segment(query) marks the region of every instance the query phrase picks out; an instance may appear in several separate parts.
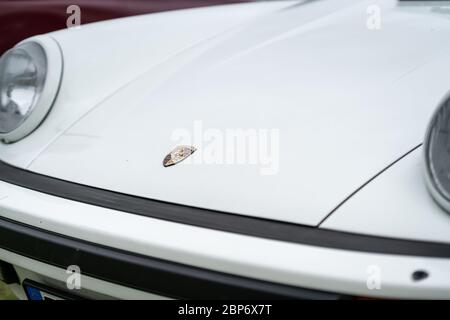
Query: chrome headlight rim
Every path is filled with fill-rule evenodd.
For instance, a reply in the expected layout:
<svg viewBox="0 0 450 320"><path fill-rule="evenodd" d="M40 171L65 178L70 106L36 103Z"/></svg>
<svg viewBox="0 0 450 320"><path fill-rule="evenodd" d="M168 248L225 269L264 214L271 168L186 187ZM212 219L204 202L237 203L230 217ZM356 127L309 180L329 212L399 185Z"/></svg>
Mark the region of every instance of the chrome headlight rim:
<svg viewBox="0 0 450 320"><path fill-rule="evenodd" d="M450 213L450 193L446 195L437 179L433 164L433 160L430 155L431 147L432 147L431 142L433 132L437 127L437 122L439 115L447 110L450 116L450 93L449 93L442 99L437 108L434 112L430 120L426 131L425 138L423 145L425 179L427 188L432 197L439 206L449 213ZM450 175L450 169L449 172Z"/></svg>
<svg viewBox="0 0 450 320"><path fill-rule="evenodd" d="M63 70L63 62L62 53L58 44L53 38L46 36L38 36L23 41L17 44L12 50L20 48L25 44L32 43L39 45L43 50L46 60L46 70L45 81L40 95L35 101L31 111L18 127L11 131L6 133L0 133L0 140L6 143L10 143L15 142L27 136L39 127L48 114L56 99L61 82Z"/></svg>

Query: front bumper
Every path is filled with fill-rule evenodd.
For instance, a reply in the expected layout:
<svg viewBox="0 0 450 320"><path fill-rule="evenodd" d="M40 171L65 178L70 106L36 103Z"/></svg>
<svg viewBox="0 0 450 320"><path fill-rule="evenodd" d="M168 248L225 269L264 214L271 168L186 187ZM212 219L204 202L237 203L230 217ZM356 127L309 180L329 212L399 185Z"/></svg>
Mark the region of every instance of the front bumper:
<svg viewBox="0 0 450 320"><path fill-rule="evenodd" d="M119 198L101 197L110 192L82 186L34 174L3 165L0 179L9 181L0 183L0 211L1 221L0 259L17 265L20 256L62 269L77 263L84 275L128 287L172 297L191 298L250 298L254 297L337 298L349 295L391 298L450 298L450 250L447 244L409 241L356 235L267 221L257 221L253 224L232 225L233 229L227 229L228 223L216 223L215 215L227 219L226 214L162 203L155 208L143 206L151 204L152 200L137 199L146 213L157 212L157 217L147 214L130 214L136 207L127 208L119 199L129 199L123 194ZM81 188L88 198L103 206L72 198L78 195L65 189L59 190L65 196L57 196L58 188L50 188L48 183L62 183L67 187ZM208 214L209 227L202 225L205 219L194 219L188 224L163 218L162 213L183 218L179 213L187 213L197 211L197 217ZM411 275L418 270L425 270L430 276L422 281L415 281ZM367 286L374 270L379 270L380 286ZM47 182L41 183L29 177L43 178ZM234 220L242 217L230 215Z"/></svg>
<svg viewBox="0 0 450 320"><path fill-rule="evenodd" d="M211 271L140 255L94 244L41 230L5 219L0 219L0 247L26 257L54 266L64 269L74 265L78 266L84 275L166 297L188 299L276 299L285 298L308 299L343 299L344 295L328 293L304 289ZM113 292L109 293L114 296Z"/></svg>

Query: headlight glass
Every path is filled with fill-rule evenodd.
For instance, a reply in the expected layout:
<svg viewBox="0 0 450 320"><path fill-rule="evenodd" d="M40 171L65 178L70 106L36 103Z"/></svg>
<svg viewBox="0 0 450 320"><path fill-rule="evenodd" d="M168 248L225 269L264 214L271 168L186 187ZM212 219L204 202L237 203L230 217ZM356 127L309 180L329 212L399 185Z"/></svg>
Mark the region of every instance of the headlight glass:
<svg viewBox="0 0 450 320"><path fill-rule="evenodd" d="M447 209L450 209L450 99L443 103L434 115L431 121L425 141L425 148L426 166L430 190L432 194L439 203Z"/></svg>
<svg viewBox="0 0 450 320"><path fill-rule="evenodd" d="M20 45L6 52L0 60L0 133L3 134L11 132L18 128L27 118L33 110L42 93L46 78L47 66L47 62L44 49L37 43L31 42Z"/></svg>

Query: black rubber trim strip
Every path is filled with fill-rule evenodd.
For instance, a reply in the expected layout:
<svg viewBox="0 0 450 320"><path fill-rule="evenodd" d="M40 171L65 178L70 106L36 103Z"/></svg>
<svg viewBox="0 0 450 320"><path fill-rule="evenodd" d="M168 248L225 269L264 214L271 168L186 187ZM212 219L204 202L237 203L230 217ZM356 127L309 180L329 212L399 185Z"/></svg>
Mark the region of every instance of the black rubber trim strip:
<svg viewBox="0 0 450 320"><path fill-rule="evenodd" d="M358 188L349 195L330 212L320 221L318 225L319 227L334 213L345 203L356 194L366 186L385 172L393 166L398 162L422 146L422 142L420 144L413 148L409 151L398 158L382 170L380 171L371 178L364 183Z"/></svg>
<svg viewBox="0 0 450 320"><path fill-rule="evenodd" d="M83 185L46 176L15 167L0 161L0 180L12 184L54 196L111 209L194 226L252 236L314 246L347 250L388 254L430 257L450 258L450 244L407 240L364 235L329 230L294 224L197 208L148 199Z"/></svg>
<svg viewBox="0 0 450 320"><path fill-rule="evenodd" d="M301 299L343 299L349 298L344 295L323 292L267 282L198 268L127 252L60 235L32 227L0 217L0 248L49 264L65 269L71 265L79 266L82 274L110 282L152 293L174 298L191 299L284 299L288 298Z"/></svg>

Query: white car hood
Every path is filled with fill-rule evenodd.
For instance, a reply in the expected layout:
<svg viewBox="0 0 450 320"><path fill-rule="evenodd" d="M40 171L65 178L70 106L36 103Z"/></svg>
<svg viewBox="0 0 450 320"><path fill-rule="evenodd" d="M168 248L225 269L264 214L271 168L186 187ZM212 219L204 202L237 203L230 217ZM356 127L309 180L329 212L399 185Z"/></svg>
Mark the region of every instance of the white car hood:
<svg viewBox="0 0 450 320"><path fill-rule="evenodd" d="M428 7L398 7L395 1L378 1L382 11L381 29L371 30L366 23L368 2L354 1L318 1L281 10L248 22L221 35L174 56L159 64L111 96L67 130L33 161L29 170L71 181L134 195L197 207L316 226L345 199L377 173L421 142L430 115L447 90L449 84L423 85L425 81L448 78L437 66L450 63L448 59L450 31L450 21L445 13L433 12ZM224 132L228 129L277 129L279 134L279 146L274 155L273 174L261 174L261 167L256 165L196 164L182 164L166 168L162 164L163 159L177 144L171 136L181 128L193 132L196 121L200 121L204 129L214 129ZM200 150L193 155L194 160L203 154Z"/></svg>

